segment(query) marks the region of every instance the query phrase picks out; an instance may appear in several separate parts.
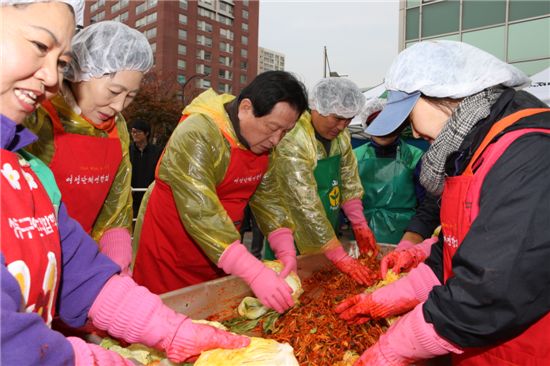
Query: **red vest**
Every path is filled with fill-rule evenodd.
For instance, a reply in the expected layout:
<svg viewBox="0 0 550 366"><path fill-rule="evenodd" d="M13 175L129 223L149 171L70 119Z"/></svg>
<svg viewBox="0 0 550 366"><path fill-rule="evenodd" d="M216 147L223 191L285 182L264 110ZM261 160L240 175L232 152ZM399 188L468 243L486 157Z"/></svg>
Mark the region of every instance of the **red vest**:
<svg viewBox="0 0 550 366"><path fill-rule="evenodd" d="M50 168L53 172L69 214L73 218L79 222L87 233L91 233L93 227L113 183L122 158L122 149L116 126L110 132L108 138L74 134L65 132L59 117L51 102L47 101L41 104L50 116L53 125L55 152L50 164Z"/></svg>
<svg viewBox="0 0 550 366"><path fill-rule="evenodd" d="M224 275L223 271L216 266L205 254L201 248L188 233L180 219L170 186L159 178L157 165L155 185L148 200L143 220L139 241L139 248L136 259L133 277L136 282L145 286L153 292L159 294L218 278ZM225 137L231 145L231 154L229 166L223 180L216 188L217 196L228 215L234 223L238 231L242 221L245 208L260 182L268 167L268 154L257 155L248 150L240 149L229 135L223 132Z"/></svg>
<svg viewBox="0 0 550 366"><path fill-rule="evenodd" d="M442 199L441 214L442 231L444 236L443 258L444 268L444 282L453 276L452 267L452 258L468 232L472 223L479 213L479 200L481 188L486 175L498 159L513 141L527 133L534 132L550 133L548 129L527 128L508 132L496 142L491 144L492 139L506 128L520 119L534 114L548 111L548 109L527 109L512 114L496 123L489 132L475 153L464 173L459 176L446 178ZM480 348L467 348L462 355L453 355L453 364L463 366L527 365L532 366L548 365L550 338L550 312L531 326L519 336L505 342L492 347Z"/></svg>
<svg viewBox="0 0 550 366"><path fill-rule="evenodd" d="M1 202L0 219L2 252L5 257L7 269L15 278L18 282L23 296L21 306L25 311L38 313L44 320L46 324L50 325L55 309L55 302L61 274L61 255L60 240L55 209L45 189L27 161L12 152L2 149L0 153L1 189Z"/></svg>

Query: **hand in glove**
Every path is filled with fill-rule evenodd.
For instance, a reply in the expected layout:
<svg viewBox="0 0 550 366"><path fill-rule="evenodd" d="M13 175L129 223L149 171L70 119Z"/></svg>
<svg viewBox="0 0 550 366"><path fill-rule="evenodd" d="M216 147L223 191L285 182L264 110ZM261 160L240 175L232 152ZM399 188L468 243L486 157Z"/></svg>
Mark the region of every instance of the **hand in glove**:
<svg viewBox="0 0 550 366"><path fill-rule="evenodd" d="M417 304L426 300L433 286L440 285L439 281L433 272L429 267L423 263L414 269L406 276L369 294L361 294L355 295L345 300L334 309L339 314L339 317L353 324L361 324L372 319L384 318L401 314L411 310Z"/></svg>
<svg viewBox="0 0 550 366"><path fill-rule="evenodd" d="M352 225L352 229L361 253L370 257L376 257L379 251L374 234L372 233L364 216L362 201L357 198L346 201L342 206L342 208Z"/></svg>
<svg viewBox="0 0 550 366"><path fill-rule="evenodd" d="M366 350L359 359L355 362L354 366L407 366L417 361L427 359L446 354L451 352L459 354L463 352L461 349L453 345L438 335L435 331L433 325L426 322L423 315L422 308L423 304L418 304L412 311L404 316L389 328L386 333L381 336L376 344Z"/></svg>
<svg viewBox="0 0 550 366"><path fill-rule="evenodd" d="M347 255L340 243L338 247L325 251L325 256L342 272L350 276L357 282L363 285L370 286L379 279L379 275L368 267L362 264L357 260Z"/></svg>
<svg viewBox="0 0 550 366"><path fill-rule="evenodd" d="M282 276L278 276L276 272L268 268L248 251L244 245L237 241L232 244L223 252L218 264L225 272L235 275L243 279L251 288L254 293L264 305L275 310L280 313L282 313L294 305L291 295L292 291L291 287L286 283Z"/></svg>
<svg viewBox="0 0 550 366"><path fill-rule="evenodd" d="M66 339L70 342L74 352L75 360L74 366L87 366L91 365L98 366L135 366L131 361L127 360L118 354L112 351L110 351L97 345L87 343L81 339L76 337L69 337Z"/></svg>
<svg viewBox="0 0 550 366"><path fill-rule="evenodd" d="M114 228L108 230L103 234L98 243L99 244L100 252L106 255L114 262L121 267L121 275L132 275L129 267L132 259L132 240L130 234L127 229L121 228Z"/></svg>
<svg viewBox="0 0 550 366"><path fill-rule="evenodd" d="M383 279L386 275L388 269L392 269L394 273L398 274L402 272L406 272L415 267L429 256L431 250L431 246L439 239L436 236L425 240L421 243L408 247L401 243L400 243L396 249L385 256L381 262L381 272ZM399 249L403 247L407 249Z"/></svg>
<svg viewBox="0 0 550 366"><path fill-rule="evenodd" d="M92 306L88 315L94 326L130 343L141 343L165 351L169 359L176 362L182 362L198 355L204 351L216 348L237 348L247 346L250 340L246 337L236 335L205 325L193 323L191 319L174 311L163 304L160 298L150 292L144 286L139 286L129 277L115 275L109 279L98 295Z"/></svg>
<svg viewBox="0 0 550 366"><path fill-rule="evenodd" d="M277 258L282 262L284 266L283 270L279 273L279 277L286 278L290 272L297 272L297 265L296 250L294 246L294 241L292 231L287 228L279 228L268 235L268 240Z"/></svg>

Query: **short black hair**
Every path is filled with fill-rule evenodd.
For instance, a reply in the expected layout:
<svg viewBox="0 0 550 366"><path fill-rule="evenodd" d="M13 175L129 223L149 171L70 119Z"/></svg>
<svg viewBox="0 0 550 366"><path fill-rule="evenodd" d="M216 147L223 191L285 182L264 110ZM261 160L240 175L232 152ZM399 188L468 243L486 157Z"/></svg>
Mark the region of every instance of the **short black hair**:
<svg viewBox="0 0 550 366"><path fill-rule="evenodd" d="M138 118L139 119L135 119L131 125L131 128L134 129L141 131L142 131L145 133L150 133L150 126L148 122L142 119Z"/></svg>
<svg viewBox="0 0 550 366"><path fill-rule="evenodd" d="M308 102L306 87L294 76L290 72L281 71L267 71L260 74L248 85L241 91L237 99L238 103L247 98L251 100L255 117L261 117L270 113L275 105L280 102L286 102L301 115L308 107Z"/></svg>

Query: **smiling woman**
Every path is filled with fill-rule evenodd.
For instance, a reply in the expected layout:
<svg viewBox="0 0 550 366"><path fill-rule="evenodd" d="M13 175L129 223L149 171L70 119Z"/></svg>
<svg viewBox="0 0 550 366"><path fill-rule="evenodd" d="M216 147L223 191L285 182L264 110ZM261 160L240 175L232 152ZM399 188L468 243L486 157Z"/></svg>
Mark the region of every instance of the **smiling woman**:
<svg viewBox="0 0 550 366"><path fill-rule="evenodd" d="M128 273L131 256L131 232L132 214L131 187L131 170L128 150L129 136L126 123L121 113L133 100L139 90L143 76L153 65L153 55L147 39L139 32L121 23L107 21L94 24L81 31L72 42L73 60L64 67L66 81L57 95L49 102L42 103L41 108L26 121L26 126L38 134L41 139L28 149L51 167L61 190L69 212L98 243L101 250L120 266L124 273Z"/></svg>

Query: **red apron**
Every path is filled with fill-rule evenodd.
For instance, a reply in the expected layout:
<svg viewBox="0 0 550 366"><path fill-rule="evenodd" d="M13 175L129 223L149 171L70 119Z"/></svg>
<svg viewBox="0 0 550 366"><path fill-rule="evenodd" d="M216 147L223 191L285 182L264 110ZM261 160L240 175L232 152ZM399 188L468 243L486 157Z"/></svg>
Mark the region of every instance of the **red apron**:
<svg viewBox="0 0 550 366"><path fill-rule="evenodd" d="M23 296L22 301L22 308L27 312L37 312L49 327L55 310L55 303L61 272L61 249L55 209L47 193L42 184L27 162L15 153L2 149L0 153L1 187L1 205L0 218L2 249L6 262L7 269L18 281Z"/></svg>
<svg viewBox="0 0 550 366"><path fill-rule="evenodd" d="M122 158L122 150L116 127L109 131L109 138L91 136L69 133L65 132L60 119L53 105L49 101L41 104L49 113L53 125L55 153L49 165L54 174L57 183L70 216L78 221L87 233L91 232L113 182Z"/></svg>
<svg viewBox="0 0 550 366"><path fill-rule="evenodd" d="M535 114L550 111L546 109L527 109L512 114L496 123L489 132L476 152L463 174L459 176L446 178L442 199L441 212L441 220L444 239L443 257L445 282L453 276L452 267L452 258L468 232L479 211L479 198L482 184L487 174L498 159L511 143L526 133L535 132L550 133L550 130L529 128L508 132L496 142L491 144L492 139L506 128L522 118ZM510 340L492 347L480 348L467 348L462 355L453 355L453 364L463 366L527 365L532 366L548 365L550 337L550 313L539 320L520 335Z"/></svg>
<svg viewBox="0 0 550 366"><path fill-rule="evenodd" d="M224 275L223 271L216 266L205 254L201 248L187 232L181 220L169 185L159 179L157 166L155 184L146 207L139 242L133 277L136 282L147 287L151 292L159 294L218 278ZM222 131L231 146L230 162L223 180L216 188L217 195L222 205L238 230L242 222L245 208L260 182L268 167L268 154L257 155L248 150L240 149L228 134Z"/></svg>

